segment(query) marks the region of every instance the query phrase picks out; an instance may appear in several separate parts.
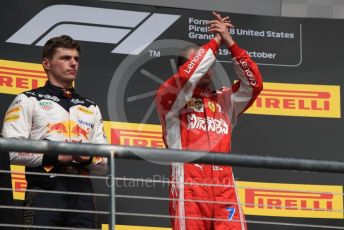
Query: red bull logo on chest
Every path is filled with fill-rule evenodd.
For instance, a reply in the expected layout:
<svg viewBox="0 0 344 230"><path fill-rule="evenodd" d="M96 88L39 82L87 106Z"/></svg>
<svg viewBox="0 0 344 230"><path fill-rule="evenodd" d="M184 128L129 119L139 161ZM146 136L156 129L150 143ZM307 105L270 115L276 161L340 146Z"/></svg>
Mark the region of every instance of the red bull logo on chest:
<svg viewBox="0 0 344 230"><path fill-rule="evenodd" d="M90 128L71 120L67 121L53 123L49 123L47 126L47 131L48 133L57 134L63 135L67 140L79 139L80 137L84 140L89 140L89 138Z"/></svg>

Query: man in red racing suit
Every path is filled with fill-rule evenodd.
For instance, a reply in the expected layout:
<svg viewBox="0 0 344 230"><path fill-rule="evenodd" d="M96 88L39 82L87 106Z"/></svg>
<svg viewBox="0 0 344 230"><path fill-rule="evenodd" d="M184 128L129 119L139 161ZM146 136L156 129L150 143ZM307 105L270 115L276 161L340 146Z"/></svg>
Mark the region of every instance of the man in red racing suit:
<svg viewBox="0 0 344 230"><path fill-rule="evenodd" d="M187 150L197 150L207 152L218 152L229 153L231 146L231 132L238 116L246 110L254 101L263 88L261 75L257 66L251 59L245 50L241 49L233 40L227 29L233 26L215 13L216 20L210 21L210 31L216 34L214 38L198 49L189 49L185 55L187 61L179 67L178 72L162 84L157 92L156 101L158 113L162 124L165 145L169 148ZM181 163L173 163L171 167L170 206L170 213L172 217L172 227L179 230L186 229L219 229L242 230L247 229L244 217L237 196L231 167L201 164ZM215 61L216 52L222 43L226 45L231 53L235 72L240 80L231 87L224 87L216 91L210 91L209 86L211 82L209 70Z"/></svg>

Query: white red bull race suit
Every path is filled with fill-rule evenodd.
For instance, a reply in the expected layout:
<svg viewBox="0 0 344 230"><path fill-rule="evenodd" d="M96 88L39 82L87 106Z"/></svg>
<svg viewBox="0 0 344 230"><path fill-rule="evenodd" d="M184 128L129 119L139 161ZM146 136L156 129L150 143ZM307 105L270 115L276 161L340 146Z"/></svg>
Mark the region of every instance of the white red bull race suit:
<svg viewBox="0 0 344 230"><path fill-rule="evenodd" d="M92 143L106 144L107 142L103 129L101 114L97 105L93 102L75 93L74 89L66 90L53 85L47 82L45 86L40 88L25 92L18 95L8 109L4 119L2 134L5 138L14 138L36 140L43 140L67 142ZM11 164L26 166L26 171L30 172L53 173L68 173L73 174L86 175L90 172L104 174L107 170L107 159L105 158L94 156L87 162L80 164L76 162L72 162L64 166L58 162L58 154L52 155L37 153L10 152L10 158ZM85 213L70 213L73 217L68 218L64 212L45 212L39 211L33 212L30 210L24 213L24 223L27 224L86 227L94 227L94 215ZM67 196L62 194L48 194L27 192L26 197L25 206L32 206L62 208L66 209L71 208L85 209L92 210L95 208L93 198L89 196ZM87 178L69 178L56 176L54 177L38 175L26 175L29 189L37 188L38 189L57 190L78 192L93 192L91 180Z"/></svg>
<svg viewBox="0 0 344 230"><path fill-rule="evenodd" d="M196 88L199 81L208 71L215 61L215 57L218 47L216 41L212 40L199 48L194 54L190 56L187 62L180 66L178 72L162 84L157 93L156 101L158 113L163 127L163 136L165 144L168 148L187 150L198 150L208 152L218 152L229 153L231 146L231 132L238 116L246 110L254 101L263 88L261 75L257 66L251 59L247 53L236 44L228 48L231 53L235 72L240 79L231 87L225 87L213 92ZM172 222L173 229L196 229L200 230L217 229L244 230L247 226L237 196L231 167L201 164L189 164L172 163L170 194L171 199L170 206L170 213L173 217ZM212 184L212 186L205 186L200 184Z"/></svg>

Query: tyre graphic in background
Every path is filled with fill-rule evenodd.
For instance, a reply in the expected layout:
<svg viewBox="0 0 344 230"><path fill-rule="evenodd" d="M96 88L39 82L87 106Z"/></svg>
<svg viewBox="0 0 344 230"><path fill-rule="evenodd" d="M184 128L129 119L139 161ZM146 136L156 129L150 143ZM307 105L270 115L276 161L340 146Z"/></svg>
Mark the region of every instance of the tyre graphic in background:
<svg viewBox="0 0 344 230"><path fill-rule="evenodd" d="M138 55L128 55L121 63L113 75L110 84L108 92L108 106L109 118L113 121L146 124L160 124L156 111L155 100L156 91L160 85L177 71L176 61L180 53L180 49L195 44L181 40L159 40L154 42ZM216 63L213 69L214 74L213 83L214 88L217 89L223 86L230 86L231 82L226 72L220 63ZM202 143L206 142L208 137L204 135L204 139L200 138L199 141ZM190 157L185 161L190 162L197 159ZM163 164L167 163L157 162L152 163ZM152 161L148 159L146 161Z"/></svg>
<svg viewBox="0 0 344 230"><path fill-rule="evenodd" d="M148 124L160 124L155 108L154 99L156 91L160 85L177 71L176 62L182 48L195 44L187 41L174 39L168 39L164 40L158 40L154 42L138 55L128 55L121 63L113 75L109 86L107 103L108 107L109 118L113 121ZM220 63L216 63L214 70L216 77L212 81L216 90L222 86L230 86L231 82L226 72Z"/></svg>

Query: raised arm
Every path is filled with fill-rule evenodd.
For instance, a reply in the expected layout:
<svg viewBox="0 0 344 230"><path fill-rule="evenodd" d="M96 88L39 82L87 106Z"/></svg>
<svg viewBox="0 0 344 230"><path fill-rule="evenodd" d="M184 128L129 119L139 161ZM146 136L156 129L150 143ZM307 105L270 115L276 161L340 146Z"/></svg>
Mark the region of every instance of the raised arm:
<svg viewBox="0 0 344 230"><path fill-rule="evenodd" d="M159 115L166 119L170 117L176 116L185 105L191 98L194 90L201 78L207 73L209 69L215 61L215 56L221 39L217 36L201 47L191 55L185 63L179 67L178 72L162 84L159 88L157 92L156 99L156 103Z"/></svg>
<svg viewBox="0 0 344 230"><path fill-rule="evenodd" d="M227 105L230 107L228 108L232 119L232 126L234 126L236 122L238 116L251 106L263 88L263 82L261 74L257 65L250 57L247 52L239 47L230 34L227 27L234 27L228 19L229 18L222 19L220 14L213 12L216 20L210 21L210 31L214 33L218 33L221 35L223 44L227 46L231 53L233 61L234 67L235 72L239 79L231 88L226 88L222 91L226 97Z"/></svg>

